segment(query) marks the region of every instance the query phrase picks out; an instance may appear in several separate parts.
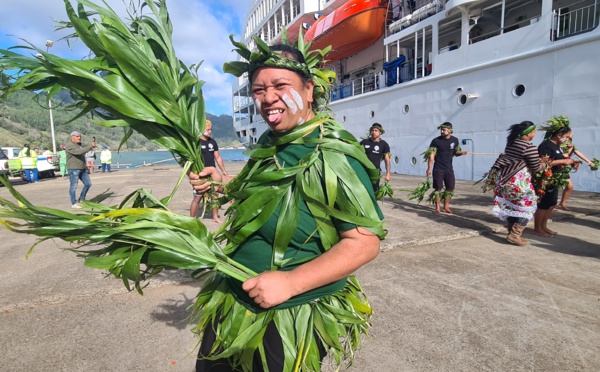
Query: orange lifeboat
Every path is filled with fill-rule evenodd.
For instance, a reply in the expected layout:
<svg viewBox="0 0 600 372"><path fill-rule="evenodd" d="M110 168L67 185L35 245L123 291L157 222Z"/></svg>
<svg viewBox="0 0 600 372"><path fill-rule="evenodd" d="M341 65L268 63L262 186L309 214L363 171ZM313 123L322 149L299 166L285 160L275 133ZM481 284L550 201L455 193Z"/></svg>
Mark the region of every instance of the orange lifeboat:
<svg viewBox="0 0 600 372"><path fill-rule="evenodd" d="M331 44L332 50L326 57L330 63L347 57L376 42L384 34L388 0L350 0L331 13L318 19L308 30L305 35L305 39L312 42L311 49L323 49Z"/></svg>

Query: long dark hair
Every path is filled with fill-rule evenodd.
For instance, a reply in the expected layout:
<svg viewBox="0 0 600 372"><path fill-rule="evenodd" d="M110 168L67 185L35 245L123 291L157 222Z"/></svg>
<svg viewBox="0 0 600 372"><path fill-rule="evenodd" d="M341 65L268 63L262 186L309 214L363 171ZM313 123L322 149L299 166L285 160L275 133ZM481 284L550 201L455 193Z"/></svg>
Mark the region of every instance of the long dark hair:
<svg viewBox="0 0 600 372"><path fill-rule="evenodd" d="M511 125L508 130L509 134L507 137L507 144L509 144L515 140L520 137L521 133L532 125L534 125L534 123L530 121L523 121L523 122L516 124Z"/></svg>

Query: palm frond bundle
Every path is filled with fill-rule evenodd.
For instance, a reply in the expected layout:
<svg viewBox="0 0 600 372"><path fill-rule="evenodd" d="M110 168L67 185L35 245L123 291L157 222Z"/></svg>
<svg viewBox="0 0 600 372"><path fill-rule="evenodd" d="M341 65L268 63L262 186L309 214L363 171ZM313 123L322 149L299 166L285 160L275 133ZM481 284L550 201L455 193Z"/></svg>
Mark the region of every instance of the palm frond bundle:
<svg viewBox="0 0 600 372"><path fill-rule="evenodd" d="M172 26L165 1L141 0L141 8L130 12L131 19L126 24L107 4L103 7L87 0L77 0L77 9L73 8L69 0L64 1L69 22L62 22L62 28L74 29L74 37L79 38L93 53L89 59L70 59L59 57L32 45L20 46L0 50L0 69L8 78L2 92L2 98L22 89L48 95L48 99L65 89L71 92L79 112L74 119L89 114L96 118L91 122L106 127L122 127L125 131L121 146L134 130L175 155L181 156L182 162L197 173L203 166L198 141L205 124L205 112L202 91L203 82L198 80L196 72L200 65L187 67L177 58L172 42ZM17 49L29 51L37 56L31 57L15 53ZM145 9L150 9L150 14L142 14Z"/></svg>
<svg viewBox="0 0 600 372"><path fill-rule="evenodd" d="M0 182L6 186L18 203L16 204L0 197L0 224L9 230L17 233L34 234L40 238L30 249L28 254L40 243L49 239L60 239L72 244L70 250L85 259L85 266L108 271L116 277L121 279L128 290L132 290L132 285L140 294L146 280L165 269L215 270L243 281L257 274L226 257L206 227L196 219L169 211L165 204L143 189L137 190L125 198L118 206L106 206L98 203L84 202L87 213L75 214L52 208L35 206L13 188L10 182L0 178ZM102 243L107 246L98 248Z"/></svg>
<svg viewBox="0 0 600 372"><path fill-rule="evenodd" d="M409 200L415 200L415 199L420 203L424 198L426 194L431 187L431 182L430 177L427 177L425 181L419 184L417 188L409 191L409 195L408 196Z"/></svg>
<svg viewBox="0 0 600 372"><path fill-rule="evenodd" d="M381 185L377 191L375 196L378 201L382 201L386 196L391 196L389 197L393 199L394 192L390 184L386 181Z"/></svg>
<svg viewBox="0 0 600 372"><path fill-rule="evenodd" d="M600 160L599 160L594 157L591 162L592 162L592 166L591 164L590 168L593 171L597 171L600 165Z"/></svg>
<svg viewBox="0 0 600 372"><path fill-rule="evenodd" d="M437 148L435 147L431 147L422 153L420 154L423 155L423 162L428 162L430 159L431 154L434 153L434 155L437 151Z"/></svg>

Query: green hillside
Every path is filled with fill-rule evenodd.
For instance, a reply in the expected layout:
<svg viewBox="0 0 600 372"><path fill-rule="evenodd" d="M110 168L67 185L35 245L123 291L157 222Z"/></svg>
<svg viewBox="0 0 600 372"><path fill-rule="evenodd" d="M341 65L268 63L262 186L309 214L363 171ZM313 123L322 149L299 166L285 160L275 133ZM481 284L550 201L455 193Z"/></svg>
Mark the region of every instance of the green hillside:
<svg viewBox="0 0 600 372"><path fill-rule="evenodd" d="M23 91L13 95L4 100L0 101L0 146L20 147L27 143L34 147L51 149L50 113L44 100L38 100L34 94ZM76 111L69 110L64 101L70 100L66 94L62 94L59 99L53 99L52 103L53 107L52 112L57 148L62 144L70 140L69 134L74 130L80 131L83 135L83 143L90 141L95 135L98 146L109 146L116 150L124 133L122 128L106 128L93 124L86 118L81 118L69 123L67 122L75 116ZM213 136L218 142L220 147L239 146L232 123L232 117L228 115L217 116L207 113L207 118L213 122ZM133 134L121 150L130 151L153 151L159 147L139 134Z"/></svg>

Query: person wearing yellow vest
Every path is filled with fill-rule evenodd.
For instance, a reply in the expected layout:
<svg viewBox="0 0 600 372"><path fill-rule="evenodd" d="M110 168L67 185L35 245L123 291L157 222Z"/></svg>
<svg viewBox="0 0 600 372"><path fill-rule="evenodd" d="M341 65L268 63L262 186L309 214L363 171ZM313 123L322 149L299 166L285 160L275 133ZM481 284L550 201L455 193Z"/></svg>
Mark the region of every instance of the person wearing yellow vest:
<svg viewBox="0 0 600 372"><path fill-rule="evenodd" d="M67 175L67 157L64 144L61 144L60 147L61 150L58 153L59 158L60 174L61 175L63 180L64 180L66 175Z"/></svg>
<svg viewBox="0 0 600 372"><path fill-rule="evenodd" d="M38 154L33 150L31 150L29 144L25 144L23 148L19 153L18 156L20 160L22 168L25 174L27 183L39 182L37 164L37 160Z"/></svg>
<svg viewBox="0 0 600 372"><path fill-rule="evenodd" d="M109 150L107 146L104 146L102 151L101 152L100 158L102 166L101 170L103 174L106 171L111 172L111 162L112 154L110 150Z"/></svg>

